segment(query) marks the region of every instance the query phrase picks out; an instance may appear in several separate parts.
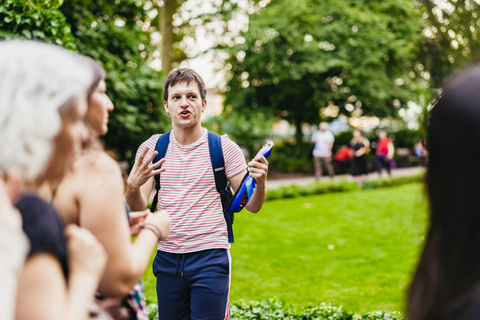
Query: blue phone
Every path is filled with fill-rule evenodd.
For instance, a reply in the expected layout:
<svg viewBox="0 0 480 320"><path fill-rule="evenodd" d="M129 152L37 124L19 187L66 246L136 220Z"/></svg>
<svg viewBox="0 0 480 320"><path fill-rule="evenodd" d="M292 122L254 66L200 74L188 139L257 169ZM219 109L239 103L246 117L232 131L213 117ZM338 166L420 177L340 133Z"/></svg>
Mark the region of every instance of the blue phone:
<svg viewBox="0 0 480 320"><path fill-rule="evenodd" d="M236 191L229 209L230 212L238 212L242 210L246 205L250 199L254 191L255 187L255 179L250 176L248 171L241 183L240 187ZM260 150L256 155L262 155L266 158L271 154L273 147L274 143L268 139L267 142Z"/></svg>

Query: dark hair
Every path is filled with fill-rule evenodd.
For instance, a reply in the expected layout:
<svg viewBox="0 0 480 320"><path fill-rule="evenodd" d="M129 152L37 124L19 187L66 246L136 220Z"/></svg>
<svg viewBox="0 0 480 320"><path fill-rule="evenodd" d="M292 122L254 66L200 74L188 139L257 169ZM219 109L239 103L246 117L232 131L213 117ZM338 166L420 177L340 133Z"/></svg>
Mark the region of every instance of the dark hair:
<svg viewBox="0 0 480 320"><path fill-rule="evenodd" d="M202 100L206 100L207 90L204 81L198 73L192 69L188 68L178 68L171 71L168 76L164 86L163 95L164 101L168 101L168 88L174 86L178 83L185 83L189 84L193 81L197 83L201 96Z"/></svg>
<svg viewBox="0 0 480 320"><path fill-rule="evenodd" d="M471 318L471 312L479 311L480 303L480 149L480 68L477 67L453 78L447 85L431 112L427 133L427 147L429 158L426 180L426 188L430 205L430 224L419 263L408 292L407 314L409 320L448 319Z"/></svg>
<svg viewBox="0 0 480 320"><path fill-rule="evenodd" d="M90 98L90 97L93 93L98 85L100 81L106 77L106 72L104 68L96 61L89 57L84 55L79 55L80 59L90 67L93 73L93 79L87 91L87 97Z"/></svg>
<svg viewBox="0 0 480 320"><path fill-rule="evenodd" d="M78 55L82 60L82 62L86 63L88 67L90 67L93 73L93 79L87 91L87 97L88 101L98 85L100 81L106 77L106 72L104 68L96 61L89 57L84 55ZM103 143L95 133L95 132L91 127L87 120L85 123L90 131L90 135L88 139L84 142L82 148L85 150L89 149L100 150L104 149Z"/></svg>

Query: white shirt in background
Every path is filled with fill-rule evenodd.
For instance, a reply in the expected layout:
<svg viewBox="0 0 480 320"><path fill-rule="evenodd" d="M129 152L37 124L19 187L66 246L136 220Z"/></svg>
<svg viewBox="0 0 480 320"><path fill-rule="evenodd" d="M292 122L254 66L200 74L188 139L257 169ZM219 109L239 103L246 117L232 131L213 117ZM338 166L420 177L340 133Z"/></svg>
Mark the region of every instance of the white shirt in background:
<svg viewBox="0 0 480 320"><path fill-rule="evenodd" d="M330 144L334 142L334 135L329 131L324 131L318 130L314 132L312 136L312 140L316 141L315 146L313 151L313 155L316 157L329 157L333 154L331 154Z"/></svg>

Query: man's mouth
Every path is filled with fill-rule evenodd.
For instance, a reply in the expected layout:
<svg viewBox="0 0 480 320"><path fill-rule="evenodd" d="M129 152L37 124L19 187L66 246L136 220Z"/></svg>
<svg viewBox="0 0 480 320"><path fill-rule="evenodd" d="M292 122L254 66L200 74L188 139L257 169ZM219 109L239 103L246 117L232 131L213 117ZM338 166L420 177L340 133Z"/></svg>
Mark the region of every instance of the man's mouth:
<svg viewBox="0 0 480 320"><path fill-rule="evenodd" d="M183 111L179 114L183 117L187 117L190 113L190 111L186 110L184 111Z"/></svg>

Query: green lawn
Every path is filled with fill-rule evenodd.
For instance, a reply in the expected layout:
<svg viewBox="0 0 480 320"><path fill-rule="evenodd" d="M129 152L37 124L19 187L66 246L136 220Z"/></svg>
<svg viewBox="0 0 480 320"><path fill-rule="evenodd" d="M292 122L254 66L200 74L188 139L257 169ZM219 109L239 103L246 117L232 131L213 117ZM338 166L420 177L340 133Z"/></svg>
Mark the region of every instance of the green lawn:
<svg viewBox="0 0 480 320"><path fill-rule="evenodd" d="M272 201L266 203L260 213L255 215L248 212L242 212L236 215L234 227L236 241L231 250L233 260L231 300L261 300L274 297L300 307L325 301L344 306L346 310L357 313L378 310L403 310L405 290L422 244L421 238L424 234L427 208L422 184L410 184L398 187L314 196ZM156 301L155 280L149 268L145 276L147 300Z"/></svg>

